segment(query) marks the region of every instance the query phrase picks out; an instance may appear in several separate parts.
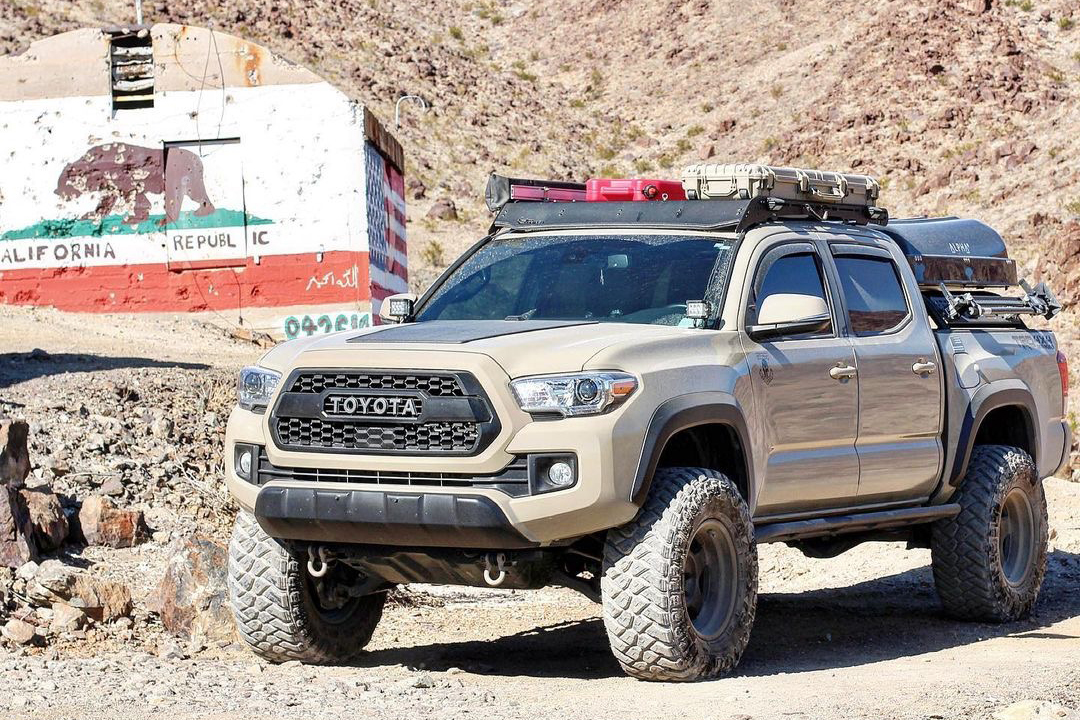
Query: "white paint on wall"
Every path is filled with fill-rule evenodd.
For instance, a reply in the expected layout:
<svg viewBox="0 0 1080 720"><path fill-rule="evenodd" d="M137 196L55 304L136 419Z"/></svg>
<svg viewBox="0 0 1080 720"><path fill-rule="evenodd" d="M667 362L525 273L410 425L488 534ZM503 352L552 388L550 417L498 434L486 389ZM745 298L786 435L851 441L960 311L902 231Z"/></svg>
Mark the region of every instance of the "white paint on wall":
<svg viewBox="0 0 1080 720"><path fill-rule="evenodd" d="M292 85L158 92L153 108L112 112L110 97L78 97L0 102L0 126L6 150L0 158L0 269L232 260L248 257L342 250L367 251L363 115L361 107L325 82ZM94 215L102 194L92 190L67 200L56 193L58 181L69 163L79 160L89 148L114 143L160 149L167 143L182 143L201 160L207 196L217 209L237 212L216 226L186 229L140 225L124 222L123 234L84 234L61 238L17 236L45 221L63 223ZM164 194L148 193L150 218L165 215ZM127 219L136 209L122 200L109 213ZM181 209L185 215L199 210L199 203L185 196ZM202 143L225 139L239 141L231 144ZM243 218L245 211L250 220L245 229Z"/></svg>

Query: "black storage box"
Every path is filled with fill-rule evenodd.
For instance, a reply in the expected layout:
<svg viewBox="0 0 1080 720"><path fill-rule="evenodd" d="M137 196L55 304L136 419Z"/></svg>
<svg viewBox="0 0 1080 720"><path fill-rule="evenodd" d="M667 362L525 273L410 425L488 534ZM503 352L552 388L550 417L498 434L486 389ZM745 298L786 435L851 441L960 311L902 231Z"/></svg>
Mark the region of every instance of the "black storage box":
<svg viewBox="0 0 1080 720"><path fill-rule="evenodd" d="M947 287L968 288L1007 288L1018 284L1016 262L1008 257L1004 241L994 229L977 220L948 217L927 219L891 220L887 226L880 229L896 241L906 256L920 285L925 288L938 288L943 282Z"/></svg>

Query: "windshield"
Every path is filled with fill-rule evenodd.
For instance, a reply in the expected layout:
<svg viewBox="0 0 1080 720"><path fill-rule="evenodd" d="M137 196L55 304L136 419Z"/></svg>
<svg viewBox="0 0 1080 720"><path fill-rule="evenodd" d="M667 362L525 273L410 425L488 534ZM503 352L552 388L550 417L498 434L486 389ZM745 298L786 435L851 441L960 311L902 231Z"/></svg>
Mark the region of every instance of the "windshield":
<svg viewBox="0 0 1080 720"><path fill-rule="evenodd" d="M687 300L710 299L709 290L722 283L731 249L731 241L704 236L666 235L515 236L494 239L482 246L447 278L417 314L417 321L519 319L588 320L650 324L679 325L684 318Z"/></svg>

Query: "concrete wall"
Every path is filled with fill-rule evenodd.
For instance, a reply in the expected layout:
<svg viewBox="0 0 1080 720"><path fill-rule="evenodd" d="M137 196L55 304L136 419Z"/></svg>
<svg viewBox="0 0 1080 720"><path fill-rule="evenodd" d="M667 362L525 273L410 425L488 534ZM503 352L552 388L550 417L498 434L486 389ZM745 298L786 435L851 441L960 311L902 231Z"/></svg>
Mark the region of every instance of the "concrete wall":
<svg viewBox="0 0 1080 720"><path fill-rule="evenodd" d="M24 54L0 59L0 127L7 151L0 157L0 302L49 305L83 311L207 312L226 324L243 324L287 336L363 325L371 322L372 301L407 288L401 149L361 106L316 76L238 38L188 26L156 25L149 30L153 54L152 107L120 108L111 82L110 33L84 29L36 43Z"/></svg>

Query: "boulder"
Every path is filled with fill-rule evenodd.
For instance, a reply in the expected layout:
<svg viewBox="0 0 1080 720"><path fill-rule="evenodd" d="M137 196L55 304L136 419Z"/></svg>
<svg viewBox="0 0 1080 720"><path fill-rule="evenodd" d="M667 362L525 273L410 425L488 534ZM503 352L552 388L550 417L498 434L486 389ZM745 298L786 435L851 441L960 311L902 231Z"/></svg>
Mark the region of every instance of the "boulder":
<svg viewBox="0 0 1080 720"><path fill-rule="evenodd" d="M45 552L57 549L62 545L68 536L69 526L58 496L46 487L20 489L20 494L27 507L31 522L33 538L39 550Z"/></svg>
<svg viewBox="0 0 1080 720"><path fill-rule="evenodd" d="M411 192L413 200L418 200L423 199L426 195L426 188L422 181L412 177L407 184L407 189Z"/></svg>
<svg viewBox="0 0 1080 720"><path fill-rule="evenodd" d="M19 645L27 645L35 641L36 630L35 626L18 619L13 618L8 620L0 630L0 634L12 642Z"/></svg>
<svg viewBox="0 0 1080 720"><path fill-rule="evenodd" d="M174 549L152 603L166 629L175 634L187 638L196 638L208 641L232 641L234 634L234 624L227 598L227 546L200 535L175 543Z"/></svg>
<svg viewBox="0 0 1080 720"><path fill-rule="evenodd" d="M0 565L16 569L28 562L38 560L38 549L33 536L33 528L29 511L19 490L10 485L0 485Z"/></svg>
<svg viewBox="0 0 1080 720"><path fill-rule="evenodd" d="M28 425L25 421L5 419L0 419L0 485L6 484L10 486L21 487L30 470L30 461L27 447Z"/></svg>
<svg viewBox="0 0 1080 720"><path fill-rule="evenodd" d="M1015 703L994 713L992 717L996 720L1074 720L1080 717L1080 713L1059 705L1043 700L1024 700Z"/></svg>
<svg viewBox="0 0 1080 720"><path fill-rule="evenodd" d="M452 199L448 198L442 198L433 203L425 216L430 219L447 220L458 220L458 215L456 205Z"/></svg>
<svg viewBox="0 0 1080 720"><path fill-rule="evenodd" d="M27 586L27 593L33 602L46 605L65 603L80 609L89 617L99 621L111 621L129 614L132 609L131 593L127 586L121 583L97 578L80 569L65 565L58 560L45 560Z"/></svg>
<svg viewBox="0 0 1080 720"><path fill-rule="evenodd" d="M48 628L54 633L59 634L75 631L83 627L87 621L87 616L82 609L73 606L66 603L59 602L52 604L53 615Z"/></svg>
<svg viewBox="0 0 1080 720"><path fill-rule="evenodd" d="M101 545L116 548L131 547L146 540L149 534L141 511L117 508L111 499L100 496L92 496L84 500L78 515L79 524L82 537L88 545Z"/></svg>
<svg viewBox="0 0 1080 720"><path fill-rule="evenodd" d="M1070 221L1059 226L1052 227L1047 238L1043 240L1043 250L1035 274L1035 280L1045 281L1053 290L1066 309L1072 309L1080 306L1080 222Z"/></svg>

